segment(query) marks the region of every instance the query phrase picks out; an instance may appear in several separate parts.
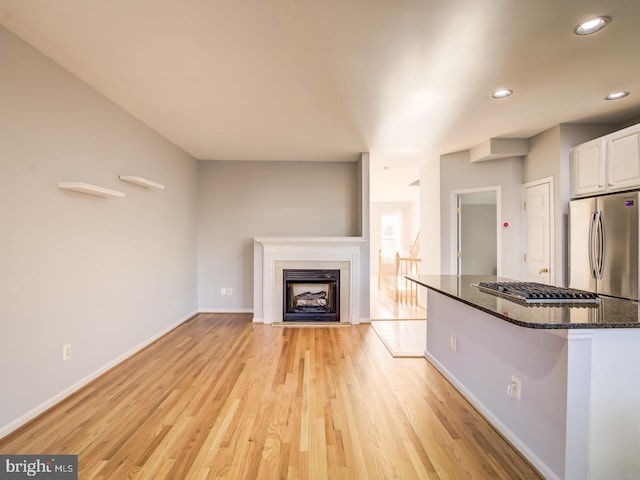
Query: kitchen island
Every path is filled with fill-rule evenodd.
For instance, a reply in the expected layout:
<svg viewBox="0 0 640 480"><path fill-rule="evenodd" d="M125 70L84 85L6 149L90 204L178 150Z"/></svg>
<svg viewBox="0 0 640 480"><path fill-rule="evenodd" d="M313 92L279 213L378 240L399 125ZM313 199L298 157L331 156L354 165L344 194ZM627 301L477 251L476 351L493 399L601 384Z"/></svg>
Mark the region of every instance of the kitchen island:
<svg viewBox="0 0 640 480"><path fill-rule="evenodd" d="M427 344L425 356L547 479L640 479L640 329L638 302L602 297L598 304L561 304L529 305L480 290L476 285L480 282L510 281L492 276L408 276L407 278L427 288Z"/></svg>

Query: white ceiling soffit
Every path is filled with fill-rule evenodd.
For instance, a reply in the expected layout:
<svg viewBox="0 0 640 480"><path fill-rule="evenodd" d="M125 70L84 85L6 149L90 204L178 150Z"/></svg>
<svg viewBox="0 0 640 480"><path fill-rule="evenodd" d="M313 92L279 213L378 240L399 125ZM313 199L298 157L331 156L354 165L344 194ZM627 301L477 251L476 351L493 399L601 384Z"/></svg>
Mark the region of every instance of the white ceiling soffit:
<svg viewBox="0 0 640 480"><path fill-rule="evenodd" d="M494 138L486 141L470 149L470 161L471 163L511 157L521 157L527 155L529 151L529 143L528 139L506 139Z"/></svg>
<svg viewBox="0 0 640 480"><path fill-rule="evenodd" d="M391 151L419 151L430 157L469 149L490 138L528 138L560 123L618 123L640 115L640 63L638 59L640 4L638 0L559 1L555 0L328 0L324 1L258 0L231 1L215 0L0 0L0 24L199 160L357 160L360 152ZM608 27L591 36L576 36L572 30L579 22L595 14L612 18ZM618 101L604 101L606 94L619 90L631 91L631 95ZM498 88L511 88L514 94L496 101L489 96Z"/></svg>

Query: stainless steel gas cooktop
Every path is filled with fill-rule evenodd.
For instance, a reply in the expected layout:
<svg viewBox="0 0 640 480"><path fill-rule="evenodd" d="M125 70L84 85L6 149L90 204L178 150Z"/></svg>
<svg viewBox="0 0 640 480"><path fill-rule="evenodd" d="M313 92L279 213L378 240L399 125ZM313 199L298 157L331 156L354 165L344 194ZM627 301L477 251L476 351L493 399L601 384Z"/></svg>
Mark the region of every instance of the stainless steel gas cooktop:
<svg viewBox="0 0 640 480"><path fill-rule="evenodd" d="M575 289L553 286L532 282L480 282L474 285L483 291L508 298L517 301L529 303L599 303L600 299L598 295L594 293Z"/></svg>

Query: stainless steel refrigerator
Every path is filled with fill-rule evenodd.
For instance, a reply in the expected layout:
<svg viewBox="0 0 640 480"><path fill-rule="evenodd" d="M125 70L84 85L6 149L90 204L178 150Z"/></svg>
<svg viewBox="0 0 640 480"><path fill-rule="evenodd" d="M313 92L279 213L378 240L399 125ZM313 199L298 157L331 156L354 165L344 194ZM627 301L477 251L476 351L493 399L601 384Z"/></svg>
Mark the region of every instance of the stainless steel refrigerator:
<svg viewBox="0 0 640 480"><path fill-rule="evenodd" d="M638 279L639 241L639 228L638 211L639 192L628 192L574 200L569 203L569 287L595 292L601 294L635 300L639 300Z"/></svg>

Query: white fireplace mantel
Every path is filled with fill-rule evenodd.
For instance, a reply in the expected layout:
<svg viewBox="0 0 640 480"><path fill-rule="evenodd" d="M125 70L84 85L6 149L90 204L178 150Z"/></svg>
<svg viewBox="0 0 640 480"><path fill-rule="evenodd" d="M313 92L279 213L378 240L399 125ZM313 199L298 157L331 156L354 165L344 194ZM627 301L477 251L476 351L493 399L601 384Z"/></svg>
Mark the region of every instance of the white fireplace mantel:
<svg viewBox="0 0 640 480"><path fill-rule="evenodd" d="M361 246L367 241L360 237L256 237L254 251L254 322L272 323L282 321L282 300L283 296L282 273L283 268L328 268L339 269L341 273L340 286L340 322L358 324L360 320L360 296Z"/></svg>

